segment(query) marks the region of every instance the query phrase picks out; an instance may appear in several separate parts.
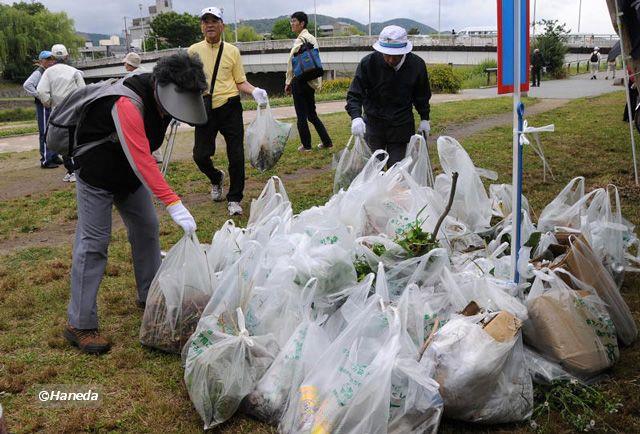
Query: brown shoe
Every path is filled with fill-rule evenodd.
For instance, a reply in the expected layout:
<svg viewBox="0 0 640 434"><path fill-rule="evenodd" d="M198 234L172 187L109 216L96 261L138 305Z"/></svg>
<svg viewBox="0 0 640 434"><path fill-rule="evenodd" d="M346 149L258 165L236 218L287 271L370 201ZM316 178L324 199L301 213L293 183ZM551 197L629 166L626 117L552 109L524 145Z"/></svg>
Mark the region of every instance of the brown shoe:
<svg viewBox="0 0 640 434"><path fill-rule="evenodd" d="M83 352L90 354L102 354L107 352L110 350L111 344L104 338L100 335L98 329L77 329L67 324L63 332L64 338L73 345L78 347Z"/></svg>

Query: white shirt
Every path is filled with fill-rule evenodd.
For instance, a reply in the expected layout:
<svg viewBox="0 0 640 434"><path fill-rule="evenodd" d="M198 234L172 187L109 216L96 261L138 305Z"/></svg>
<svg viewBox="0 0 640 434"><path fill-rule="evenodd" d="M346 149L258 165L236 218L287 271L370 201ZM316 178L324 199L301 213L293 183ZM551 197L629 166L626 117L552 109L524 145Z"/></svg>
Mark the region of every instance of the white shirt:
<svg viewBox="0 0 640 434"><path fill-rule="evenodd" d="M394 68L396 72L400 69L405 61L406 57L406 54L404 54L401 60Z"/></svg>
<svg viewBox="0 0 640 434"><path fill-rule="evenodd" d="M54 108L62 102L65 97L77 89L86 86L81 72L73 67L62 63L58 63L45 70L38 84L37 89L39 98L43 105Z"/></svg>

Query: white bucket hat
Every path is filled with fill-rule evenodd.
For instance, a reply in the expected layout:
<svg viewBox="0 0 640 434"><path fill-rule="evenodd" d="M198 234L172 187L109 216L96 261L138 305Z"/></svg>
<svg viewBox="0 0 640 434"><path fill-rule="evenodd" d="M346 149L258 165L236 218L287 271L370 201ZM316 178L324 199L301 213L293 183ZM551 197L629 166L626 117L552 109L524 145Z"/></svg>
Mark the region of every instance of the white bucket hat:
<svg viewBox="0 0 640 434"><path fill-rule="evenodd" d="M203 19L205 15L209 14L214 16L221 20L223 20L223 11L220 9L216 7L208 7L203 9L200 13L200 17L201 21Z"/></svg>
<svg viewBox="0 0 640 434"><path fill-rule="evenodd" d="M138 54L134 52L129 52L124 58L124 63L131 65L132 67L136 68L140 67L141 63L141 58Z"/></svg>
<svg viewBox="0 0 640 434"><path fill-rule="evenodd" d="M411 52L413 47L411 41L408 40L406 29L398 26L392 25L386 27L381 31L377 42L372 46L375 50L381 53L389 55L403 55Z"/></svg>

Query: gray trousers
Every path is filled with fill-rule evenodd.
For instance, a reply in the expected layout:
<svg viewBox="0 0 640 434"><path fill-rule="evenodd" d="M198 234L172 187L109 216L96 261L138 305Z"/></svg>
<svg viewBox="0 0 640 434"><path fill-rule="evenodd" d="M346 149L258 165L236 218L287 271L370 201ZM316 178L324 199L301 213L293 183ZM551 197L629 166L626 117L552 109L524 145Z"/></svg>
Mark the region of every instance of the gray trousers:
<svg viewBox="0 0 640 434"><path fill-rule="evenodd" d="M148 289L161 263L159 240L159 223L150 194L144 186L140 186L134 193L119 195L88 185L78 175L76 185L77 207L78 217L71 272L71 298L68 308L68 321L71 326L81 329L93 329L98 327L97 302L97 294L107 263L107 255L112 226L112 208L114 203L122 218L128 231L128 238L132 249L133 265L139 301L146 301Z"/></svg>

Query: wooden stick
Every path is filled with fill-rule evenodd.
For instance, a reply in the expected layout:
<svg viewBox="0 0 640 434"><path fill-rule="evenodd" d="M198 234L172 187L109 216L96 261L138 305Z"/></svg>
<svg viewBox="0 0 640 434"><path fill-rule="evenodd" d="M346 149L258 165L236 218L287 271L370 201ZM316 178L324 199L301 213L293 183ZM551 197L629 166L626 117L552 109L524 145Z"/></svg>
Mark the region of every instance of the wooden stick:
<svg viewBox="0 0 640 434"><path fill-rule="evenodd" d="M435 241L440 228L445 218L449 213L451 209L455 195L456 191L458 175L458 172L452 172L452 183L448 203L443 213L439 218L432 234L432 240Z"/></svg>
<svg viewBox="0 0 640 434"><path fill-rule="evenodd" d="M436 317L432 330L428 338L426 339L419 352L418 355L417 361L420 362L422 358L424 353L432 341L434 336L434 335L438 329L440 324L439 318Z"/></svg>

